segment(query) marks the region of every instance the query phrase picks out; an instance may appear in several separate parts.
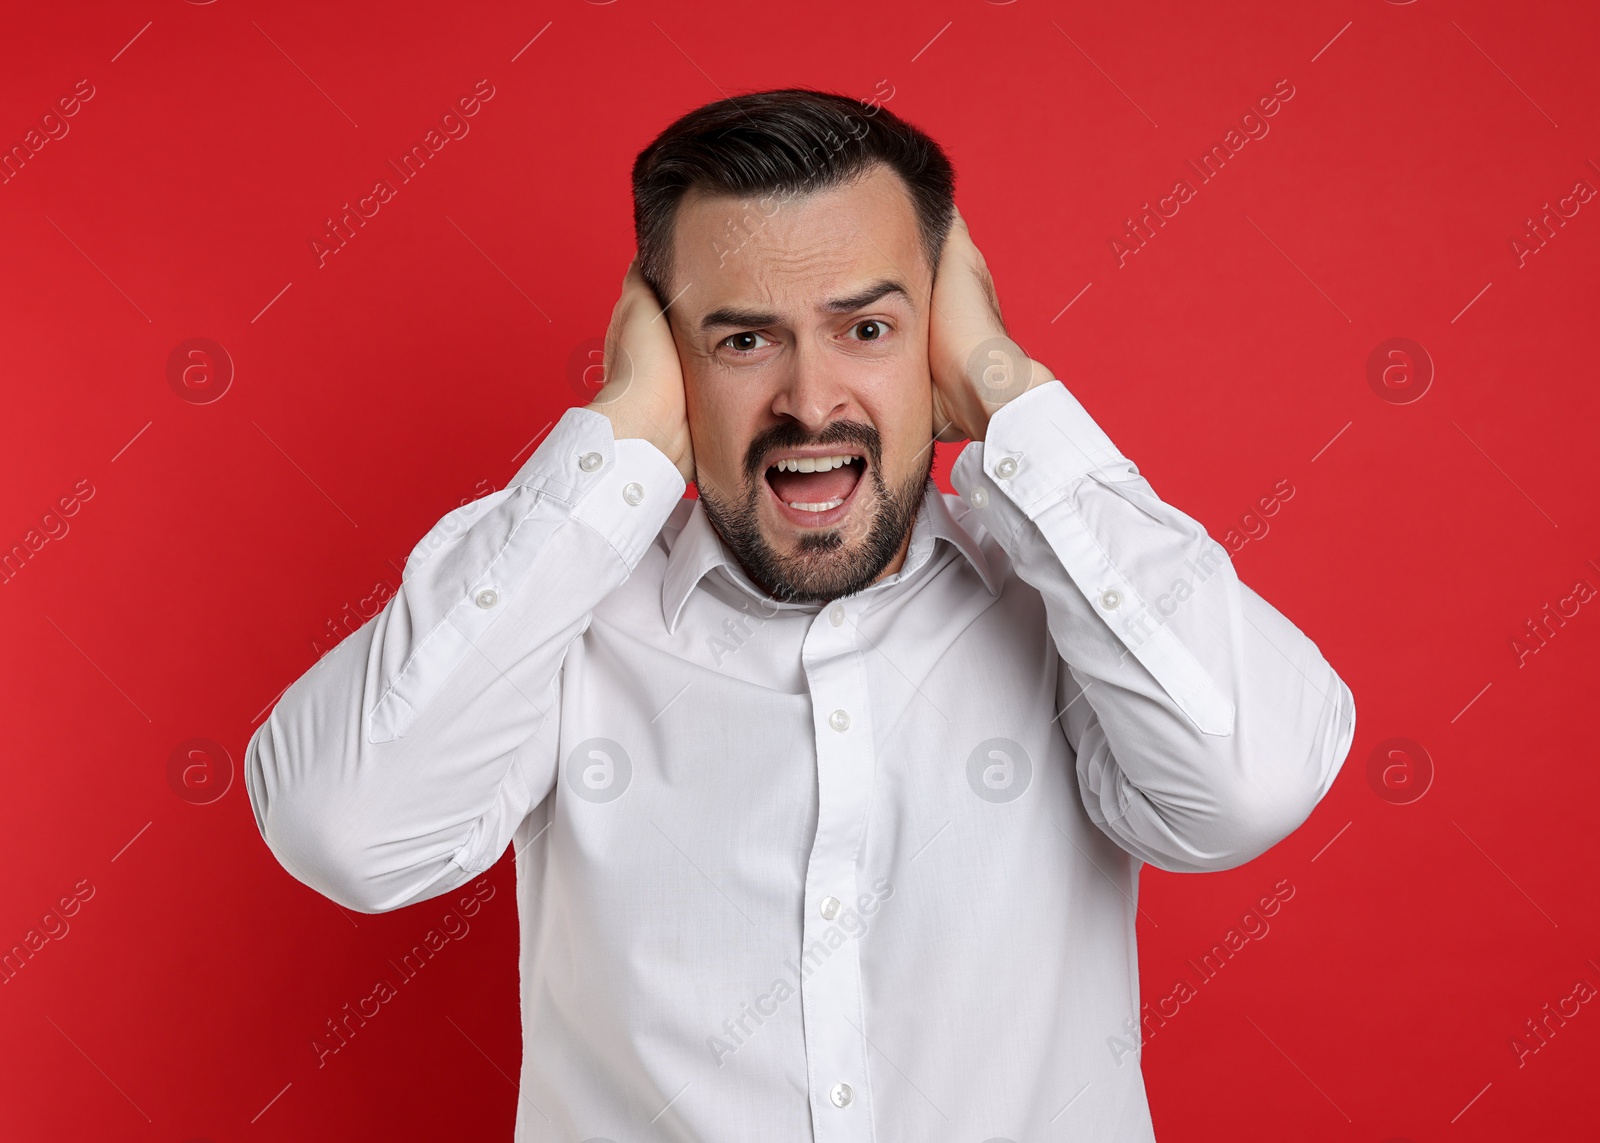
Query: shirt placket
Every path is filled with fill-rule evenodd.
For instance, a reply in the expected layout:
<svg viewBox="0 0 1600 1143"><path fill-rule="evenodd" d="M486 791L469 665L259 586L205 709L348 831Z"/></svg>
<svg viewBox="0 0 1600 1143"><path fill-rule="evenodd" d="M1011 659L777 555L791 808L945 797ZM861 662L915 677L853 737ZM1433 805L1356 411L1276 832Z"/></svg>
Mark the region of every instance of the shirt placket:
<svg viewBox="0 0 1600 1143"><path fill-rule="evenodd" d="M860 893L857 864L875 766L874 740L863 659L856 646L856 611L841 601L820 610L807 635L802 653L811 701L818 774L818 811L816 832L807 867L801 953L797 968L802 1005L812 1119L816 1140L840 1143L872 1140L873 1132L857 936L861 930L856 903Z"/></svg>

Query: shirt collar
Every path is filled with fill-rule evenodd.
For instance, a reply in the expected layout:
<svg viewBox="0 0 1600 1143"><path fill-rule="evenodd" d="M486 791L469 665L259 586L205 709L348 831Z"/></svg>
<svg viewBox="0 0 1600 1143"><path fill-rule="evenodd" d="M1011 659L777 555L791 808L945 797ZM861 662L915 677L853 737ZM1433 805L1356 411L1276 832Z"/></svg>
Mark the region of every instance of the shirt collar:
<svg viewBox="0 0 1600 1143"><path fill-rule="evenodd" d="M696 499L685 524L672 545L662 585L662 613L669 632L675 632L683 606L704 576L720 567L734 583L764 603L780 606L803 606L775 600L752 582L712 525L702 504ZM884 589L915 574L933 556L937 541L949 542L971 563L991 595L999 595L999 586L994 572L976 540L952 514L943 493L930 484L915 519L903 569L866 590Z"/></svg>

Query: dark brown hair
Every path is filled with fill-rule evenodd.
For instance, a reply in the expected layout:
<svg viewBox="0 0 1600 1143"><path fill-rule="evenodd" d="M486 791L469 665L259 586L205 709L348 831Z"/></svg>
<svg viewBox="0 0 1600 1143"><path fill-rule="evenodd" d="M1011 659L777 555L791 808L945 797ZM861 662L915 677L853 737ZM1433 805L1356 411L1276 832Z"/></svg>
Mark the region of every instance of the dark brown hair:
<svg viewBox="0 0 1600 1143"><path fill-rule="evenodd" d="M932 138L879 105L844 96L801 87L738 95L701 106L676 120L637 156L632 169L635 233L641 272L664 306L672 265L672 240L677 206L688 191L739 197L805 194L846 184L880 162L900 176L914 205L924 252L935 273L954 212L954 173L947 156Z"/></svg>

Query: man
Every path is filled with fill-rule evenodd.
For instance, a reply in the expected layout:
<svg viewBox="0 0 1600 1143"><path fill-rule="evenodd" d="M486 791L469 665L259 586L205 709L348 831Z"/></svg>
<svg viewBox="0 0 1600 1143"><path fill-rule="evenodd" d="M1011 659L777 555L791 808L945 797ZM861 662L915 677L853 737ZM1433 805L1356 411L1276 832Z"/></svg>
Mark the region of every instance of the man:
<svg viewBox="0 0 1600 1143"><path fill-rule="evenodd" d="M411 554L398 595L286 692L247 750L248 789L264 838L288 871L349 909L383 913L452 891L516 849L524 1042L517 1140L1151 1140L1139 1059L1135 916L1139 864L1181 871L1225 870L1257 856L1300 824L1332 783L1354 735L1354 698L1311 641L1237 578L1225 551L1194 520L1162 501L1054 375L1006 335L988 272L954 206L951 167L934 141L880 107L792 88L722 100L678 120L638 157L633 171L637 249L607 334L606 384L588 408L568 410L507 487L446 515ZM944 495L929 481L933 439L968 440Z"/></svg>

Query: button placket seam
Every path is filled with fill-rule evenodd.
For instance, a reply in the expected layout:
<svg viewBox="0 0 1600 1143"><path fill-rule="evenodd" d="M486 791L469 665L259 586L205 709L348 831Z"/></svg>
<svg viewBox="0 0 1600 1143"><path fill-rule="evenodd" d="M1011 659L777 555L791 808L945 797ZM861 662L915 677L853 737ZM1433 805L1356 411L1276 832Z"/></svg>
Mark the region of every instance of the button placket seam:
<svg viewBox="0 0 1600 1143"><path fill-rule="evenodd" d="M405 662L366 716L370 734L371 722L413 673L416 665L446 626L452 627L472 643L482 633L463 629L456 621L457 615L482 615L484 610L476 606L474 598L479 585L492 581L493 572L539 507L544 494L540 489L531 489L535 500L516 522L500 547L489 560L474 585L418 642ZM417 705L399 698L409 708L414 719ZM466 624L469 629L475 627L479 621ZM409 726L409 718L404 725Z"/></svg>
<svg viewBox="0 0 1600 1143"><path fill-rule="evenodd" d="M850 1058L846 1067L856 1073L855 1077L817 1075L820 1086L818 1096L826 1112L837 1112L857 1107L865 1099L870 1110L870 1074L867 1070L867 1055L862 1037L864 1028L862 976L858 938L850 938L829 960L847 974L850 998L846 1000L846 1011L854 1010L855 1019L848 1050ZM864 747L845 741L846 734L857 733L861 720L853 719L848 732L838 735L829 724L827 737L819 738L819 742L833 742L834 749L865 753L871 765L870 772L862 778L866 786L859 817L852 823L845 823L855 835L849 853L833 855L826 860L827 866L841 874L823 873L815 890L811 888L811 863L808 859L807 890L825 896L839 896L848 881L851 907L861 892L857 866L865 841L865 825L875 791L876 754L870 734ZM852 620L849 649L828 657L847 671L842 689L863 696L868 693L862 686L863 654L858 645L859 623ZM844 1109L834 1105L831 1095L834 1086L854 1078L851 1101ZM838 920L818 921L807 908L802 941L808 928L819 934ZM862 1114L869 1140L875 1137L870 1114ZM867 729L871 726L870 707L862 705ZM814 662L806 664L809 690ZM817 1068L837 1067L834 1061L822 1061ZM819 612L816 622L819 630L831 631L820 626L825 613ZM847 958L842 966L835 959L842 954ZM847 1014L842 1016L848 1024L851 1018ZM844 899L840 896L842 913Z"/></svg>
<svg viewBox="0 0 1600 1143"><path fill-rule="evenodd" d="M1135 647L1130 646L1112 624L1096 600L1092 606L1107 628L1130 655L1134 656L1197 728L1208 734L1231 735L1235 708L1199 660L1166 624L1158 626L1155 633ZM1121 604L1137 607L1139 615L1149 610L1148 604L1122 573L1094 532L1088 525L1078 507L1069 497L1064 496L1038 513L1064 505L1079 521L1078 532L1087 537L1104 570L1110 572L1110 586L1122 594ZM1162 675L1173 673L1193 673L1199 690L1210 689L1228 726L1228 730L1214 730L1202 725L1203 704L1191 710L1191 702L1205 704L1205 694L1187 695L1188 688L1175 679L1179 689L1175 692ZM1173 660L1188 659L1187 664L1174 661L1171 672L1154 670L1141 653L1148 647L1156 655ZM1040 522L1030 514L1029 518L1054 551L1054 547ZM1069 577L1076 583L1076 577L1063 565Z"/></svg>

